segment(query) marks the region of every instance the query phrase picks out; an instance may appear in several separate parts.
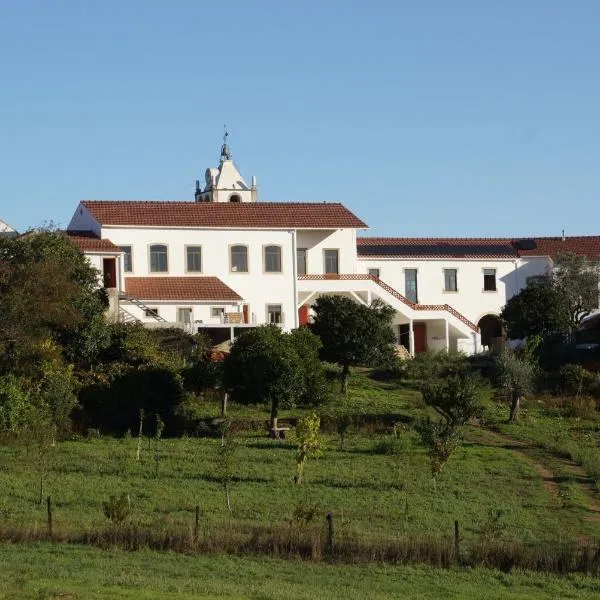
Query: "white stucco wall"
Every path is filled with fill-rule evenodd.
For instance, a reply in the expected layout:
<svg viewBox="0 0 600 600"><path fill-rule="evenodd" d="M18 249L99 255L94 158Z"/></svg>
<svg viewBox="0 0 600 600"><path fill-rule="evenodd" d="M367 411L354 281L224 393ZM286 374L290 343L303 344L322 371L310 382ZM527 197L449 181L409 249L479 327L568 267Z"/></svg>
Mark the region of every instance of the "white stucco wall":
<svg viewBox="0 0 600 600"><path fill-rule="evenodd" d="M100 225L96 220L83 205L79 204L68 226L68 230L93 231L96 235L100 235L101 229Z"/></svg>
<svg viewBox="0 0 600 600"><path fill-rule="evenodd" d="M133 272L123 275L140 277L191 276L215 276L239 294L249 306L248 313L258 324L267 322L267 304L282 304L285 329L294 328L296 308L293 264L292 232L279 230L218 230L127 228L103 227L101 237L109 239L118 246L132 246L132 260ZM168 248L168 272L151 273L149 267L149 249L151 244L165 244ZM282 250L282 273L268 273L264 272L263 255L265 245L279 245ZM231 272L229 247L233 245L246 245L248 249L248 273ZM202 246L202 272L186 272L186 246ZM164 308L164 318L175 321L177 307L192 306L183 301ZM204 320L208 316L199 308L193 319Z"/></svg>
<svg viewBox="0 0 600 600"><path fill-rule="evenodd" d="M307 248L307 274L324 274L324 249L339 249L339 274L350 274L357 273L356 231L352 229L342 229L340 230L315 230L311 231L301 230L297 232L297 248Z"/></svg>
<svg viewBox="0 0 600 600"><path fill-rule="evenodd" d="M527 276L546 274L548 266L548 258L536 258L497 260L473 259L440 259L358 258L358 272L367 273L370 268L378 268L380 272L380 279L404 295L406 294L404 269L417 269L418 301L422 304L448 304L476 324L486 314L498 315L509 298L525 286ZM448 292L444 290L444 268L457 269L457 292ZM483 278L484 269L496 269L496 291L484 291Z"/></svg>

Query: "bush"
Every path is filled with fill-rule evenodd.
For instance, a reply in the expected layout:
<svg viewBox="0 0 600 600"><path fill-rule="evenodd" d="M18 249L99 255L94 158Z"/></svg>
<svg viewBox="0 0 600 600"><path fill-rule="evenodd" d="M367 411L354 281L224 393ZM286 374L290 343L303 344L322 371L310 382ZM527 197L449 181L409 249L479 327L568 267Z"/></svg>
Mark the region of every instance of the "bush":
<svg viewBox="0 0 600 600"><path fill-rule="evenodd" d="M471 370L470 364L466 355L462 353L441 351L435 352L430 352L419 353L412 359L406 362L406 377L412 380L426 382L435 378L441 378L451 375L461 374L463 375Z"/></svg>
<svg viewBox="0 0 600 600"><path fill-rule="evenodd" d="M590 391L596 383L594 375L578 364L564 364L559 370L559 387L558 392L564 395L578 395Z"/></svg>

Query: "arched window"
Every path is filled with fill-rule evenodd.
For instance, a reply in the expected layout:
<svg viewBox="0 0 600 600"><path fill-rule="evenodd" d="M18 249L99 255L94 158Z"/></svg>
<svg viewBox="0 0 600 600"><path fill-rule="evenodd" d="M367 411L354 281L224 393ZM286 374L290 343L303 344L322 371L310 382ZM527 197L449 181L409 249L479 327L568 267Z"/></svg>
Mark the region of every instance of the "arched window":
<svg viewBox="0 0 600 600"><path fill-rule="evenodd" d="M281 248L282 247L274 245L264 246L264 266L265 272L270 273L279 273L282 271Z"/></svg>
<svg viewBox="0 0 600 600"><path fill-rule="evenodd" d="M160 244L150 245L150 272L168 272L168 250L166 245Z"/></svg>
<svg viewBox="0 0 600 600"><path fill-rule="evenodd" d="M230 268L232 272L239 272L244 273L248 272L248 250L247 246L241 245L235 245L230 247Z"/></svg>
<svg viewBox="0 0 600 600"><path fill-rule="evenodd" d="M236 203L242 202L241 201L241 197L237 194L232 194L229 198L229 202Z"/></svg>

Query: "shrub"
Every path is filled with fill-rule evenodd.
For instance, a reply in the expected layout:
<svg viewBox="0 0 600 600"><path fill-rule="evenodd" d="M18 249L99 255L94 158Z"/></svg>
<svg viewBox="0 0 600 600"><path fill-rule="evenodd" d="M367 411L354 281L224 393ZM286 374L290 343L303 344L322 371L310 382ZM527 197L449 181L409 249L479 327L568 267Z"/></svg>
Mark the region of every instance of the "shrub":
<svg viewBox="0 0 600 600"><path fill-rule="evenodd" d="M595 381L594 375L578 364L564 364L559 370L559 393L566 395L579 395L586 392L592 388Z"/></svg>
<svg viewBox="0 0 600 600"><path fill-rule="evenodd" d="M119 525L123 523L129 515L131 510L130 502L128 494L123 493L120 496L110 495L109 500L102 502L103 513L109 521L116 525Z"/></svg>
<svg viewBox="0 0 600 600"><path fill-rule="evenodd" d="M467 356L462 353L441 351L435 352L430 352L419 353L412 359L406 362L405 370L407 378L416 381L426 382L434 378L441 378L449 375L464 374L470 371L471 369Z"/></svg>

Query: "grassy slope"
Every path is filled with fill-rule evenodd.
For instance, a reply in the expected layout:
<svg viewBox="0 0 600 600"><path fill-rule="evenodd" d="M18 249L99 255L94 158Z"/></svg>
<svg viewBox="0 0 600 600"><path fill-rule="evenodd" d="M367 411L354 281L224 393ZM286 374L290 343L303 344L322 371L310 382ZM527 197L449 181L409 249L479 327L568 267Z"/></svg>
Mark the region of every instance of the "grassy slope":
<svg viewBox="0 0 600 600"><path fill-rule="evenodd" d="M56 546L41 543L24 546L0 545L0 599L28 598L40 600L55 598L118 599L142 599L233 598L309 600L346 598L350 600L366 598L381 599L398 597L416 599L439 597L466 600L481 599L483 589L487 600L508 599L576 598L582 600L596 598L600 595L600 581L583 577L552 577L534 574L518 573L508 574L482 569L468 571L452 570L437 570L421 567L350 566L317 564L246 557L196 557L146 551L131 553L61 545L59 553Z"/></svg>
<svg viewBox="0 0 600 600"><path fill-rule="evenodd" d="M350 435L342 452L336 435L324 436L327 450L321 459L308 461L305 485L293 486L295 460L294 440L272 441L256 434L238 438L232 493L235 520L250 523L285 523L298 504L316 505L322 514L331 511L335 515L337 534L356 533L365 536L390 537L417 532L451 535L454 519L459 519L466 542L487 527L491 511L502 510L506 537L528 541L600 535L600 522L587 519L589 509L575 498L566 504L548 493L528 459L508 449L467 442L451 461L435 490L429 474L427 459L409 432L404 432L400 442L405 451L398 455L377 454L377 448L393 439L389 434ZM106 524L100 505L111 494L129 493L135 522L156 526L179 524L188 528L195 504L201 505L203 526L228 521L222 487L214 476L219 440L191 438L161 441L160 477L155 479L153 454L145 441L141 464L134 462L136 439L74 441L61 443L53 451L47 489L55 501L55 530L74 530ZM0 524L43 528L46 509L35 502L38 491L35 456L23 448L0 447ZM363 376L354 376L348 406L352 413L395 413L403 417L424 414L416 393L402 387L372 381Z"/></svg>

